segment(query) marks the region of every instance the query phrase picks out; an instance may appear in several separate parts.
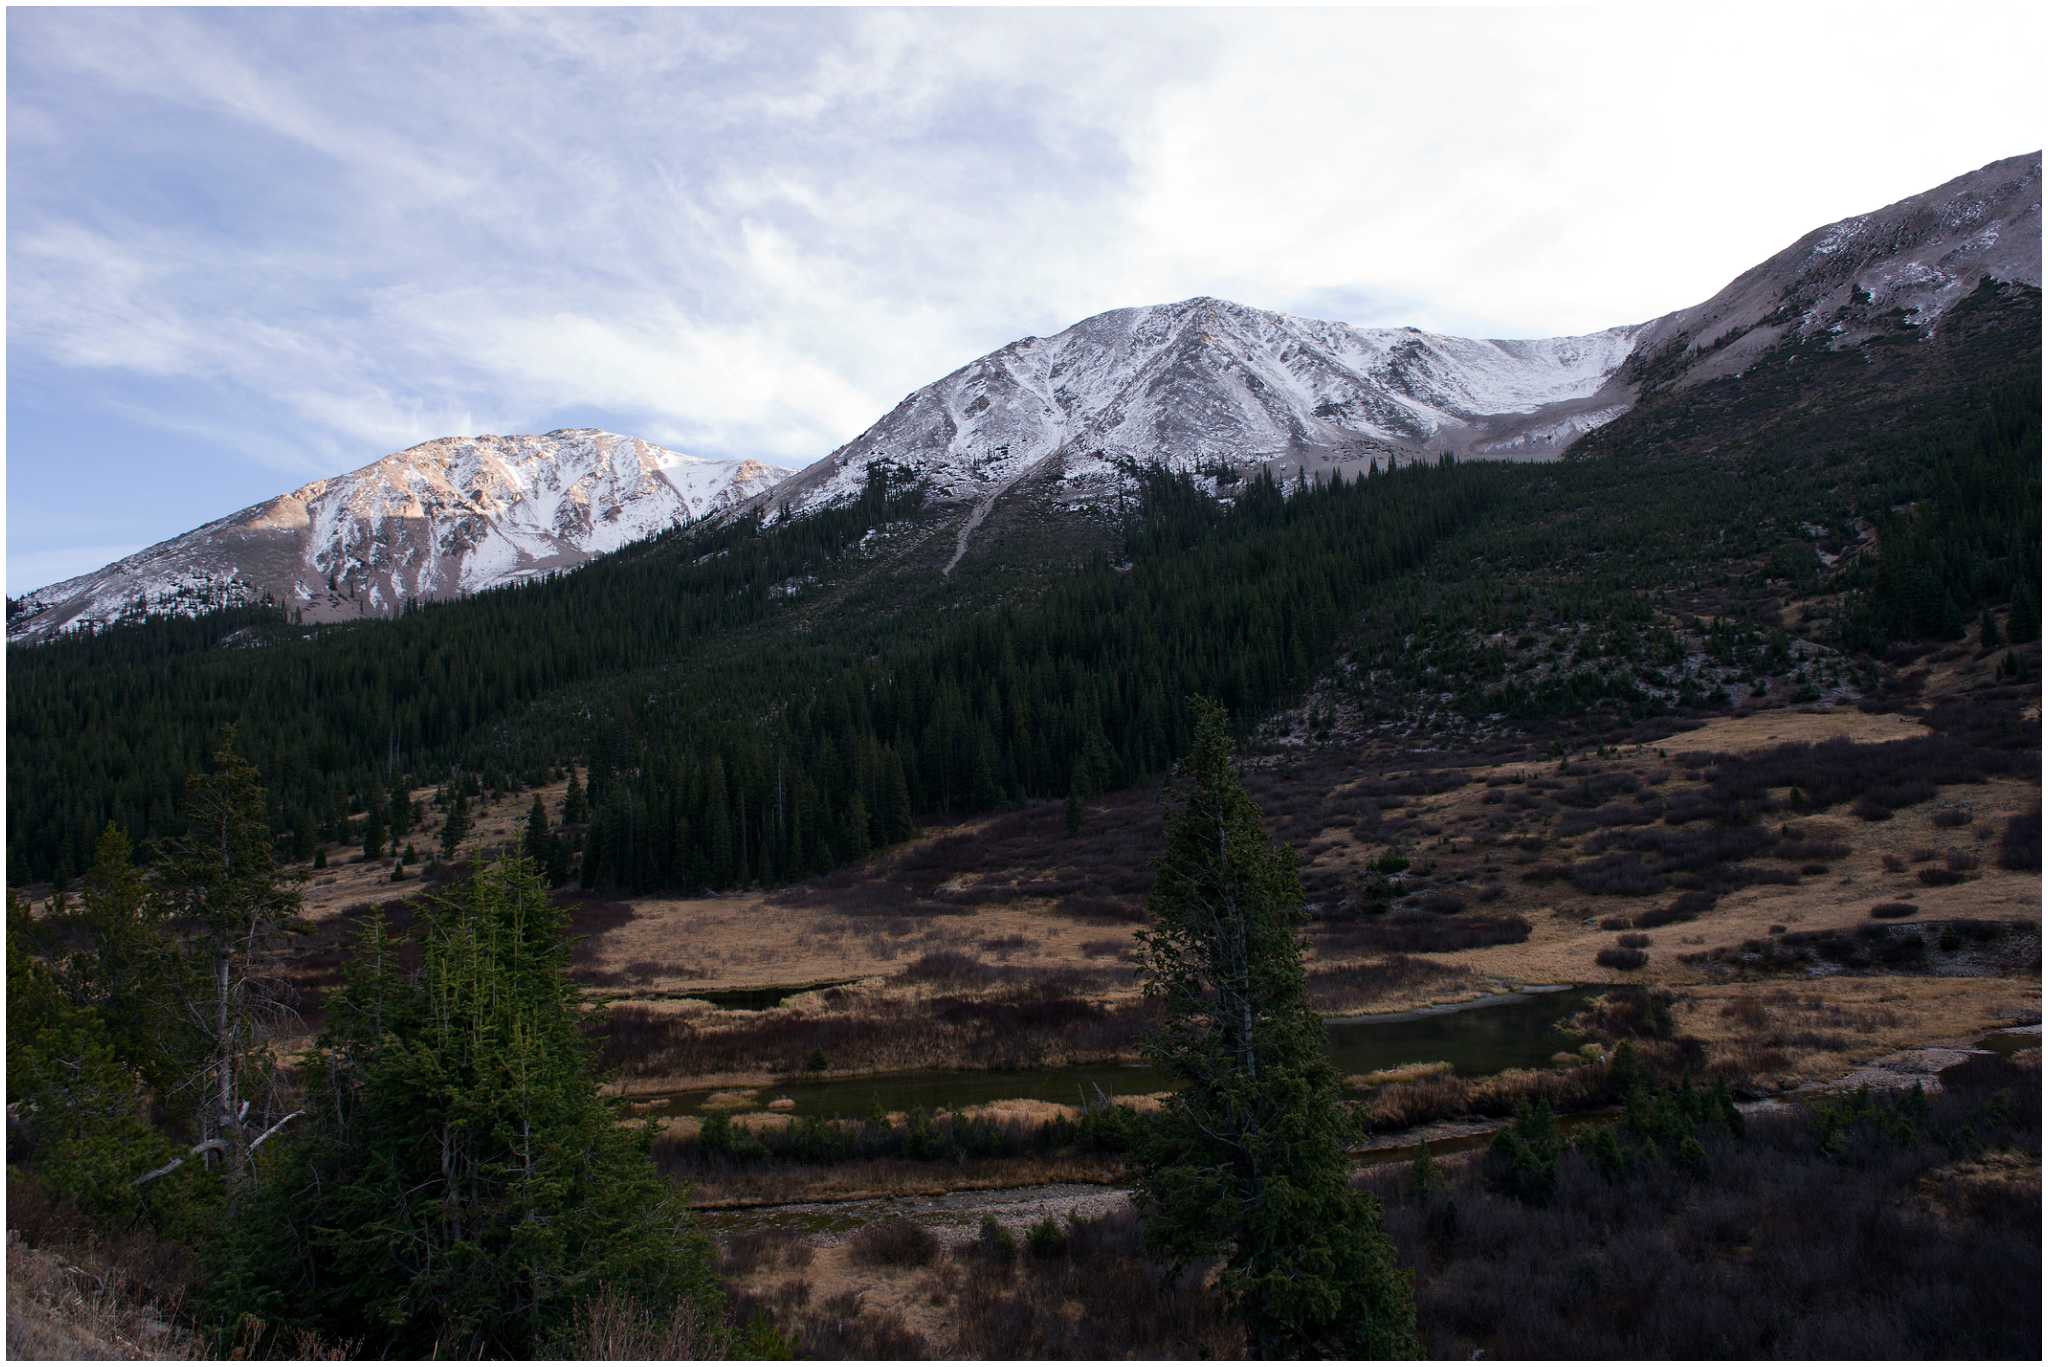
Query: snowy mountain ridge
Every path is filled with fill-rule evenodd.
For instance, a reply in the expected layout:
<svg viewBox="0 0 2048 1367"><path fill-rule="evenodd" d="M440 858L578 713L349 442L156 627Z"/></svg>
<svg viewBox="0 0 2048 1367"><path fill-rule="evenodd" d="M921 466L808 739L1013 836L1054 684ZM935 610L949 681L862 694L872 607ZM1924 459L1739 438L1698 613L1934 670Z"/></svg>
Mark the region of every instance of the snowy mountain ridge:
<svg viewBox="0 0 2048 1367"><path fill-rule="evenodd" d="M1817 229L1741 275L1708 301L1658 318L1580 336L1518 341L1478 340L1306 319L1206 297L1102 313L1048 338L1022 338L911 394L867 431L748 506L798 512L857 495L870 464L883 460L923 477L941 500L976 502L978 512L1026 479L1061 504L1087 503L1127 458L1195 470L1214 462L1275 465L1280 472L1394 464L1441 455L1545 460L1636 406L1645 380L1681 387L1741 372L1789 332L1826 331L1839 346L1898 331L1902 317L1922 335L1984 278L2041 286L2040 153L1998 161L1895 204Z"/></svg>
<svg viewBox="0 0 2048 1367"><path fill-rule="evenodd" d="M1164 305L1114 310L1083 321L1049 338L1022 338L913 393L867 432L768 495L764 502L798 511L857 494L869 463L883 458L928 480L938 498L968 498L1008 484L1058 454L1069 493L1083 498L1123 460L1158 460L1179 468L1285 460L1312 464L1409 459L1425 451L1514 456L1548 456L1619 409L1610 401L1594 404L1633 349L1636 327L1534 341L1471 340L1406 329L1370 329L1270 312L1206 296Z"/></svg>
<svg viewBox="0 0 2048 1367"><path fill-rule="evenodd" d="M1280 473L1387 466L1444 455L1516 460L1556 458L1587 433L1629 413L1647 392L1740 375L1789 335L1825 334L1835 346L1936 332L1946 311L1987 279L2041 287L2040 153L2004 159L1886 207L1815 229L1693 308L1585 335L1532 340L1471 340L1404 328L1365 328L1252 308L1209 296L1098 313L1049 337L1023 337L914 392L854 439L795 475L754 461L706 461L596 429L566 429L538 436L441 438L255 506L83 576L30 593L9 616L9 640L30 640L147 610L191 611L268 597L316 621L392 612L409 600L448 597L560 569L698 517L799 513L856 497L879 462L923 480L935 510L959 519L951 572L999 498L1015 490L1054 508L1103 503L1129 460L1188 470L1268 465Z"/></svg>
<svg viewBox="0 0 2048 1367"><path fill-rule="evenodd" d="M102 624L147 611L197 611L237 603L273 601L315 622L393 613L405 603L457 596L575 565L667 529L734 506L775 483L788 472L753 460L707 460L597 429L561 429L536 436L443 437L388 456L345 475L319 480L136 553L100 570L28 593L8 621L9 640L39 640L89 623Z"/></svg>

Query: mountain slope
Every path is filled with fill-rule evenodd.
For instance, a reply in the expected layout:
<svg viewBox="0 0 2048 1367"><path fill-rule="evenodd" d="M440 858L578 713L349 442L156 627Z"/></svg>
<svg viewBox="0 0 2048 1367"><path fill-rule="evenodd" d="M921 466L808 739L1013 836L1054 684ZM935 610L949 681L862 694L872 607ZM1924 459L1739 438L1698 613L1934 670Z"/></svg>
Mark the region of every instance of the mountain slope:
<svg viewBox="0 0 2048 1367"><path fill-rule="evenodd" d="M912 394L872 428L761 501L799 511L858 493L868 465L882 459L924 476L940 499L972 499L1003 488L1058 455L1069 494L1083 498L1112 480L1116 461L1156 459L1183 469L1281 460L1313 467L1374 458L1385 464L1427 451L1532 456L1556 454L1573 437L1626 407L1627 395L1609 382L1633 348L1634 328L1538 341L1475 341L1404 329L1364 329L1270 312L1201 296L1167 305L1115 310L1086 320L1050 338L1023 338Z"/></svg>
<svg viewBox="0 0 2048 1367"><path fill-rule="evenodd" d="M996 498L1020 487L1060 505L1099 501L1121 459L1158 460L1183 469L1277 463L1282 471L1383 464L1437 455L1547 459L1636 406L1645 385L1689 384L1740 372L1791 330L1827 330L1844 346L1911 324L1922 337L1983 279L2041 284L2039 153L1999 161L1910 199L1811 232L1701 304L1646 322L1582 336L1526 341L1469 340L1404 329L1367 329L1268 312L1208 297L1101 313L1047 339L1027 336L910 395L862 435L753 502L751 508L798 511L851 498L863 487L868 466L882 460L925 477L938 501L970 503L952 563L957 564Z"/></svg>
<svg viewBox="0 0 2048 1367"><path fill-rule="evenodd" d="M268 598L317 621L393 612L409 600L448 598L577 564L672 526L726 509L772 485L787 472L752 460L714 461L679 454L636 438L590 429L561 429L540 436L451 437L423 443L336 478L319 480L144 550L102 569L28 594L8 622L9 639L34 641L85 623L111 621L141 609L191 611Z"/></svg>
<svg viewBox="0 0 2048 1367"><path fill-rule="evenodd" d="M1151 461L1214 475L1221 490L1242 466L1359 471L1440 456L1546 460L1640 406L1646 396L1742 373L1792 334L1852 347L1876 337L1926 340L1982 280L2041 285L2039 153L2002 160L1887 207L1814 230L1693 308L1583 336L1520 341L1476 340L1299 318L1207 297L1097 314L1049 338L1024 337L911 394L865 432L793 477L754 462L707 462L592 429L432 442L215 522L94 573L29 594L9 623L9 639L30 640L146 606L190 610L269 597L319 620L393 611L408 598L448 597L562 567L705 514L794 513L856 499L880 462L925 482L933 531L951 543L930 565L950 574L974 548L1006 537L997 502L1070 539L1073 523L1050 513L1107 506L1122 488L1121 464Z"/></svg>
<svg viewBox="0 0 2048 1367"><path fill-rule="evenodd" d="M1787 335L1826 332L1839 347L1907 330L1924 339L1984 278L2041 287L2041 156L2039 152L2001 160L1881 209L1818 228L1738 277L1709 300L1655 320L1640 330L1630 377L1655 383L1689 385L1742 372Z"/></svg>
<svg viewBox="0 0 2048 1367"><path fill-rule="evenodd" d="M7 868L14 879L75 877L110 819L146 840L168 829L183 781L230 722L269 783L278 826L303 844L347 839L345 821L399 772L435 782L456 766L518 786L570 761L590 767L600 879L609 886L699 888L828 868L901 833L905 814L962 813L1160 774L1184 741L1185 696L1204 691L1250 721L1318 674L1338 683L1375 734L1397 734L1449 711L1462 720L1429 744L1491 743L1518 717L1570 723L1582 740L1607 733L1576 718L1685 705L1677 678L1701 649L1758 695L1779 634L1844 647L1877 568L1961 622L2003 608L2003 634L2021 638L2039 600L2038 510L2040 290L1982 283L1928 329L1895 329L1849 345L1823 328L1780 344L1740 377L1646 387L1647 398L1557 462L1467 461L1284 498L1260 479L1224 505L1191 481L1144 477L1123 518L1057 515L1032 481L992 507L952 577L939 576L975 503L956 500L938 517L920 491L879 477L861 498L792 523L730 519L607 556L584 569L341 631L298 631L257 610L153 623L10 654ZM1837 662L1813 689L1879 683L1882 661ZM1925 553L1886 528L1926 527ZM1976 434L1988 416L2003 435L1988 449Z"/></svg>

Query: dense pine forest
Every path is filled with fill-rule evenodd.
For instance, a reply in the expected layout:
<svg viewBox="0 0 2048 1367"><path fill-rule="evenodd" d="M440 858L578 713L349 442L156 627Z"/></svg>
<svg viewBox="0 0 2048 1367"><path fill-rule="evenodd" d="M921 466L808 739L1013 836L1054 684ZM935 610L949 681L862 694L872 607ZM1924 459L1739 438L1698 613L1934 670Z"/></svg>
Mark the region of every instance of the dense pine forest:
<svg viewBox="0 0 2048 1367"><path fill-rule="evenodd" d="M227 724L270 783L272 824L301 858L327 842L359 839L349 815L371 809L405 823L394 787L448 782L502 791L587 763L590 821L555 874L626 891L717 888L785 880L831 867L903 837L923 818L1113 788L1156 774L1186 746L1189 693L1212 693L1243 722L1294 698L1342 653L1406 699L1450 693L1460 711L1528 719L1606 709L1632 716L1706 700L1645 686L1646 671L1674 648L1657 613L1700 613L1731 653L1783 651L1773 590L1795 589L1825 604L1800 631L1867 659L1895 640L1953 637L1988 604L2011 602L2014 634L2031 633L2039 599L2039 291L1987 286L1944 319L1940 336L1833 352L1823 343L1787 343L1743 377L1667 394L1645 373L1646 403L1551 466L1439 463L1288 488L1262 472L1220 504L1191 475L1131 469L1128 500L1077 527L1071 564L996 560L956 582L877 573L872 549L926 512L923 490L881 464L856 502L794 519L681 529L562 576L374 622L312 628L262 608L158 620L9 653L9 879L17 884L75 878L109 820L147 847L178 830L179 790ZM1576 669L1518 678L1502 640L1557 623L1601 634ZM833 611L806 607L837 589Z"/></svg>
<svg viewBox="0 0 2048 1367"><path fill-rule="evenodd" d="M725 885L822 869L906 833L915 814L983 809L1015 796L1121 783L1158 769L1176 752L1186 722L1175 699L1205 687L1237 707L1267 706L1302 686L1377 583L1417 563L1440 536L1477 516L1497 493L1500 471L1433 467L1285 493L1259 478L1226 510L1192 492L1187 478L1145 471L1124 538L1136 558L1118 565L1105 553L1035 598L897 635L901 622L852 621L831 629L778 634L793 581L845 571L859 537L916 513L922 497L878 469L860 502L769 528L752 522L661 539L562 578L411 612L394 621L306 630L255 610L122 628L41 651L13 651L11 866L21 878L62 878L82 869L92 840L109 819L147 839L168 829L182 778L226 723L274 782L277 827L312 843L408 773L427 783L460 764L499 788L587 754L597 837L587 875L632 887Z"/></svg>

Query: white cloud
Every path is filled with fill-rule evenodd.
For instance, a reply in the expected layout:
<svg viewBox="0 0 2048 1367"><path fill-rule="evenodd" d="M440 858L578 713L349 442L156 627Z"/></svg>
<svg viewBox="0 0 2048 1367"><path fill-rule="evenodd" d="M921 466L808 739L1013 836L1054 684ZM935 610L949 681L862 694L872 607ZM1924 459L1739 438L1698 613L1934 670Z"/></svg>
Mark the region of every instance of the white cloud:
<svg viewBox="0 0 2048 1367"><path fill-rule="evenodd" d="M12 144L9 339L25 353L111 389L125 373L188 386L145 405L152 421L301 472L315 458L336 470L453 430L529 428L565 411L596 411L683 450L803 462L854 436L910 390L1011 339L1112 307L1213 292L1270 307L1377 312L1369 320L1511 336L1592 330L1690 304L1803 231L2037 144L2031 107L2012 82L1963 85L1982 61L1980 25L1927 26L1909 8L1774 9L1767 32L1717 13L1560 10L1078 11L14 11L9 120L35 134ZM2015 51L2040 38L2040 20L2015 9L2000 22Z"/></svg>

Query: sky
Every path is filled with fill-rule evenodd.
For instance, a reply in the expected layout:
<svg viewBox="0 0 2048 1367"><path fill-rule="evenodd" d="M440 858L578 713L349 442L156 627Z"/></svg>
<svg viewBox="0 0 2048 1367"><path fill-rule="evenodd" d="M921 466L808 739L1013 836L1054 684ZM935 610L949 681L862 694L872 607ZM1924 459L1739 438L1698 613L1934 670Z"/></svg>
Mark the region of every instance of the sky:
<svg viewBox="0 0 2048 1367"><path fill-rule="evenodd" d="M1926 7L1779 5L1763 8L1223 10L8 10L6 25L6 581L12 594L72 575L290 488L437 436L602 425L693 454L803 466L855 436L911 391L1018 336L1049 334L1105 309L1209 294L1312 317L1480 336L1558 336L1643 320L1695 302L1813 228L2041 145L2039 98L2025 93L2044 27L2035 11L1982 5L1937 24Z"/></svg>

